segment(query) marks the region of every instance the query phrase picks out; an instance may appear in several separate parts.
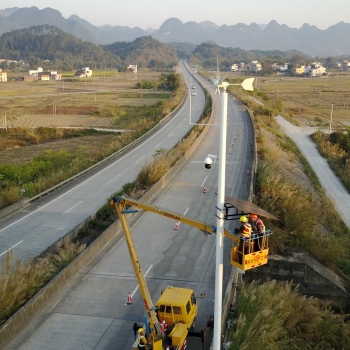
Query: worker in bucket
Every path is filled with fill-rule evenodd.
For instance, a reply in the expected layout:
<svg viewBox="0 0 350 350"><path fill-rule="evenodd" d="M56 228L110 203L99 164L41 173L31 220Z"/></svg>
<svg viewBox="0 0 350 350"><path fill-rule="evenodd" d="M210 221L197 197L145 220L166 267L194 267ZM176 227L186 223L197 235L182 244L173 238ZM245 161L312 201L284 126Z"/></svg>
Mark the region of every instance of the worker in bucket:
<svg viewBox="0 0 350 350"><path fill-rule="evenodd" d="M235 229L236 234L240 234L240 238L239 249L238 249L241 254L239 254L239 262L241 265L242 261L242 254L249 254L250 252L249 250L251 238L252 228L246 216L242 216L241 215L240 220L241 225L239 229Z"/></svg>
<svg viewBox="0 0 350 350"><path fill-rule="evenodd" d="M263 222L259 216L257 214L251 213L249 216L250 221L252 228L253 235L255 236L254 243L254 251L259 251L264 249L265 244L264 240L265 230L265 226Z"/></svg>

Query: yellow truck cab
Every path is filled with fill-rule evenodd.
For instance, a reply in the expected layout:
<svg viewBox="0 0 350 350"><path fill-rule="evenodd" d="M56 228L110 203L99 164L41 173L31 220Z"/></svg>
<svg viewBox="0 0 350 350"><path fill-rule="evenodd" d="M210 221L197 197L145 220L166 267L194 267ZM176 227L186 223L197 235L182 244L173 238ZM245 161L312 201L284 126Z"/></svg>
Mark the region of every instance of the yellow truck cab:
<svg viewBox="0 0 350 350"><path fill-rule="evenodd" d="M185 288L171 287L167 287L162 293L159 299L156 304L157 308L158 318L160 322L164 319L169 328L175 323L181 323L186 324L188 330L189 329L194 326L195 319L197 314L197 301L193 290Z"/></svg>

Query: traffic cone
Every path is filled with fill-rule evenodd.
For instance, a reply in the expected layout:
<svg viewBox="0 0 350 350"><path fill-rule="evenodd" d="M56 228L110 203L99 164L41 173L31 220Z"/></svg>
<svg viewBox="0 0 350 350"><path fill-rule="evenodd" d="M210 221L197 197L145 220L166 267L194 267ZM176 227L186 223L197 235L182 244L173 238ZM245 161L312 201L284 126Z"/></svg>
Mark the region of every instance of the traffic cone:
<svg viewBox="0 0 350 350"><path fill-rule="evenodd" d="M203 187L203 193L204 193L208 192L206 191L206 187Z"/></svg>
<svg viewBox="0 0 350 350"><path fill-rule="evenodd" d="M178 230L179 225L178 222L175 222L174 230Z"/></svg>
<svg viewBox="0 0 350 350"><path fill-rule="evenodd" d="M129 305L132 304L132 297L130 291L128 294L127 303L125 304Z"/></svg>

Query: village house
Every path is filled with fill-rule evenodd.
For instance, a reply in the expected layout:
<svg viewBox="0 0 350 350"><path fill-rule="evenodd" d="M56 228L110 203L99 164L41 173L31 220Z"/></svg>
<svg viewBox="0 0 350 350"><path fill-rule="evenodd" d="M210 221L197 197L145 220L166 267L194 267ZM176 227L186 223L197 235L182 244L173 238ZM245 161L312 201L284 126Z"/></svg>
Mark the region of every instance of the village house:
<svg viewBox="0 0 350 350"><path fill-rule="evenodd" d="M45 81L50 81L51 74L49 73L51 72L39 72L38 75L38 80Z"/></svg>
<svg viewBox="0 0 350 350"><path fill-rule="evenodd" d="M344 70L349 69L350 69L350 62L347 60L345 60L340 63L340 68Z"/></svg>
<svg viewBox="0 0 350 350"><path fill-rule="evenodd" d="M84 78L91 77L92 75L92 70L89 69L89 67L83 67L82 69L77 71L74 75L74 78Z"/></svg>
<svg viewBox="0 0 350 350"><path fill-rule="evenodd" d="M7 73L2 71L1 67L0 70L0 82L6 82L7 80Z"/></svg>
<svg viewBox="0 0 350 350"><path fill-rule="evenodd" d="M39 67L35 70L29 70L29 76L36 77L38 77L38 74L42 72L43 72L43 68L41 67Z"/></svg>
<svg viewBox="0 0 350 350"><path fill-rule="evenodd" d="M243 62L242 61L239 65L239 71L246 71L247 70L246 67L245 63Z"/></svg>
<svg viewBox="0 0 350 350"><path fill-rule="evenodd" d="M252 72L256 73L262 70L262 68L261 64L257 61L252 61L248 64L247 65L247 70Z"/></svg>
<svg viewBox="0 0 350 350"><path fill-rule="evenodd" d="M288 71L289 67L289 64L288 63L280 64L275 63L271 65L273 66L272 67L274 71L283 72L284 72Z"/></svg>
<svg viewBox="0 0 350 350"><path fill-rule="evenodd" d="M137 73L137 65L133 65L129 64L128 68L127 66L126 72L133 73Z"/></svg>
<svg viewBox="0 0 350 350"><path fill-rule="evenodd" d="M230 71L233 72L237 72L239 69L238 64L233 64L232 66L231 64Z"/></svg>
<svg viewBox="0 0 350 350"><path fill-rule="evenodd" d="M28 77L24 77L25 82L29 82L37 80L45 81L56 80L61 80L62 78L62 74L58 74L57 71L52 71L44 72L42 67L39 67L35 70L29 70L29 74Z"/></svg>
<svg viewBox="0 0 350 350"><path fill-rule="evenodd" d="M79 70L74 74L74 78L84 78L86 77L86 73L84 71L80 70Z"/></svg>
<svg viewBox="0 0 350 350"><path fill-rule="evenodd" d="M62 74L58 74L58 72L56 71L51 71L50 74L50 80L54 80L59 81L57 80L62 80Z"/></svg>
<svg viewBox="0 0 350 350"><path fill-rule="evenodd" d="M317 62L315 62L310 64L306 67L305 68L305 74L310 77L317 77L322 76L325 72L326 74L326 68L321 65L321 63Z"/></svg>
<svg viewBox="0 0 350 350"><path fill-rule="evenodd" d="M297 65L291 69L291 75L295 76L302 75L305 73L305 65Z"/></svg>

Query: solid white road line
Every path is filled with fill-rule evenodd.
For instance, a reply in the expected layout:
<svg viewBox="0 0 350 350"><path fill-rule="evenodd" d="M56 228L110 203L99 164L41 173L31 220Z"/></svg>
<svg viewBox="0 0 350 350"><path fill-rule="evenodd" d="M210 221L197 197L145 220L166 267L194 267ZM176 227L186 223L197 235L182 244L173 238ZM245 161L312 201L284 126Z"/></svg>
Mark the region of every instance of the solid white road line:
<svg viewBox="0 0 350 350"><path fill-rule="evenodd" d="M6 250L6 251L1 254L0 253L0 257L6 253L10 250L12 249L23 242L23 240L19 242L10 248Z"/></svg>
<svg viewBox="0 0 350 350"><path fill-rule="evenodd" d="M153 264L151 264L150 267L149 267L144 275L145 278L146 276L153 266ZM138 289L139 287L139 286L137 286L131 294L132 298Z"/></svg>
<svg viewBox="0 0 350 350"><path fill-rule="evenodd" d="M120 176L122 175L120 174L114 178L110 181L107 183L109 184L119 177Z"/></svg>
<svg viewBox="0 0 350 350"><path fill-rule="evenodd" d="M203 181L201 185L202 188L204 184L208 176L208 174Z"/></svg>
<svg viewBox="0 0 350 350"><path fill-rule="evenodd" d="M83 202L81 201L75 205L62 214L63 216L65 214L77 206L81 203Z"/></svg>

